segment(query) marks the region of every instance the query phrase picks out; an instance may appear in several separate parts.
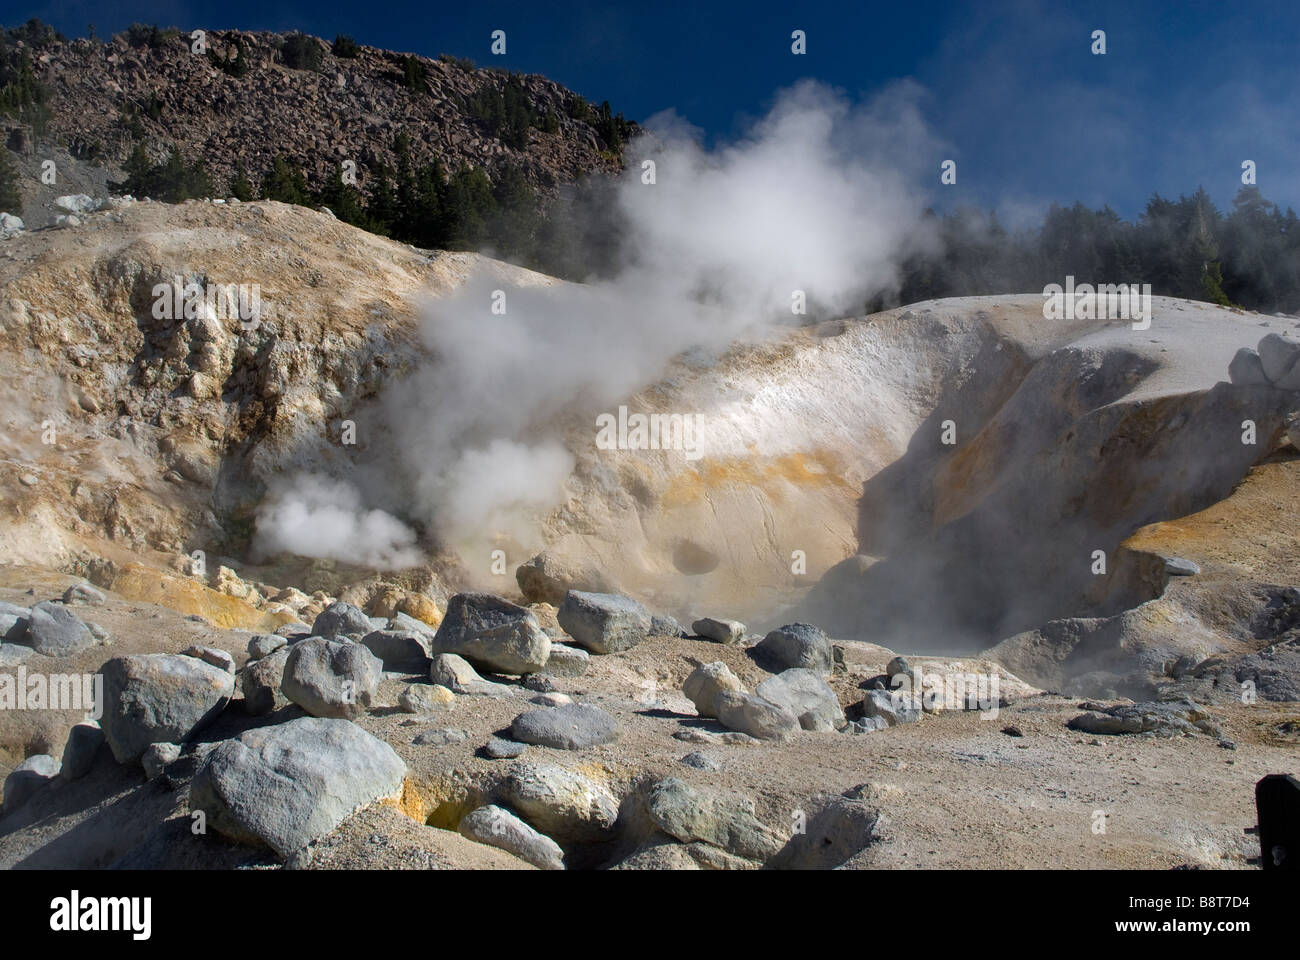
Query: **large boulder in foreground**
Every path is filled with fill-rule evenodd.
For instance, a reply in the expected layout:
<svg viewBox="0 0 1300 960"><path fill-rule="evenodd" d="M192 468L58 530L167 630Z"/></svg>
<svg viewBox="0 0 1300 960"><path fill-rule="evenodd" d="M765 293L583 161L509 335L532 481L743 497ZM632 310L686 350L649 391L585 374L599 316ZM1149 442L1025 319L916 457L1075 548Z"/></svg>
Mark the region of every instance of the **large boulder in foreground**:
<svg viewBox="0 0 1300 960"><path fill-rule="evenodd" d="M121 763L137 760L152 743L183 743L225 708L234 692L235 677L225 670L193 657L165 654L143 654L111 659L99 669L104 681L104 707L100 725L116 759Z"/></svg>
<svg viewBox="0 0 1300 960"><path fill-rule="evenodd" d="M285 697L314 716L350 719L364 713L370 705L383 673L383 663L365 646L359 643L334 641L319 637L314 637L292 646L285 662L281 691Z"/></svg>
<svg viewBox="0 0 1300 960"><path fill-rule="evenodd" d="M190 810L203 810L213 828L235 841L267 845L283 858L329 832L359 808L400 795L407 768L391 747L347 720L303 717L286 723L247 731L237 739L224 741L205 758L191 784Z"/></svg>
<svg viewBox="0 0 1300 960"><path fill-rule="evenodd" d="M577 644L596 654L617 653L639 644L650 632L653 618L649 610L632 598L618 594L594 593L571 590L565 596L556 616L561 627Z"/></svg>
<svg viewBox="0 0 1300 960"><path fill-rule="evenodd" d="M484 669L501 674L520 675L542 671L549 657L550 641L532 611L491 594L463 592L452 597L431 646L431 657L441 653L456 654Z"/></svg>

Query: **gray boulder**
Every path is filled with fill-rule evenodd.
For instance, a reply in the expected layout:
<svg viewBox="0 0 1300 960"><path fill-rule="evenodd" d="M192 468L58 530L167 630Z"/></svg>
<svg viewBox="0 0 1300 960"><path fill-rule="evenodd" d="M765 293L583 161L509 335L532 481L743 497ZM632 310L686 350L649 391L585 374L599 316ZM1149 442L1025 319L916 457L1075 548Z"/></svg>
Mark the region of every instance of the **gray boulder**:
<svg viewBox="0 0 1300 960"><path fill-rule="evenodd" d="M311 636L331 638L346 636L357 638L369 633L375 628L370 619L357 607L350 603L339 601L329 605L316 617L311 628Z"/></svg>
<svg viewBox="0 0 1300 960"><path fill-rule="evenodd" d="M239 674L239 683L244 699L245 711L254 716L267 715L287 705L289 701L282 691L282 682L291 647L285 645L275 650L262 658L248 664Z"/></svg>
<svg viewBox="0 0 1300 960"><path fill-rule="evenodd" d="M234 658L229 652L211 647L194 645L183 651L182 655L196 658L233 674L236 670Z"/></svg>
<svg viewBox="0 0 1300 960"><path fill-rule="evenodd" d="M458 827L458 832L469 839L501 849L541 869L552 870L564 870L562 849L554 841L535 830L508 810L493 804L476 809L462 819Z"/></svg>
<svg viewBox="0 0 1300 960"><path fill-rule="evenodd" d="M143 654L111 659L100 668L104 683L104 706L101 727L117 761L123 763L138 760L151 743L182 743L222 712L233 696L235 677L228 672L196 658L165 654Z"/></svg>
<svg viewBox="0 0 1300 960"><path fill-rule="evenodd" d="M715 704L718 719L729 729L763 740L784 740L800 729L799 719L788 711L758 696L741 692L724 691L717 696Z"/></svg>
<svg viewBox="0 0 1300 960"><path fill-rule="evenodd" d="M881 720L887 726L920 722L922 714L922 702L919 696L896 691L877 690L868 690L862 702L861 707L864 718Z"/></svg>
<svg viewBox="0 0 1300 960"><path fill-rule="evenodd" d="M775 869L806 870L828 870L837 868L862 851L876 839L880 821L879 812L860 799L833 797L807 820L804 833L796 833L768 863L768 867Z"/></svg>
<svg viewBox="0 0 1300 960"><path fill-rule="evenodd" d="M157 743L149 745L141 759L147 781L152 780L162 775L167 766L179 759L181 752L181 745L169 743Z"/></svg>
<svg viewBox="0 0 1300 960"><path fill-rule="evenodd" d="M1241 348L1235 355L1229 365L1229 379L1232 384L1242 386L1268 385L1270 382L1264 371L1260 357L1256 350L1249 348Z"/></svg>
<svg viewBox="0 0 1300 960"><path fill-rule="evenodd" d="M650 632L652 620L651 614L643 605L629 597L618 594L585 592L572 590L566 594L557 614L559 625L579 645L596 654L610 654L629 649L643 641Z"/></svg>
<svg viewBox="0 0 1300 960"><path fill-rule="evenodd" d="M312 636L312 627L302 622L290 622L279 627L274 631L275 635L285 638L290 644Z"/></svg>
<svg viewBox="0 0 1300 960"><path fill-rule="evenodd" d="M89 629L64 605L44 600L31 608L24 642L37 652L49 656L68 656L82 651L93 645L94 639Z"/></svg>
<svg viewBox="0 0 1300 960"><path fill-rule="evenodd" d="M755 691L758 696L796 716L802 729L813 731L836 731L846 723L843 710L836 695L818 671L800 668L793 668L760 682Z"/></svg>
<svg viewBox="0 0 1300 960"><path fill-rule="evenodd" d="M506 685L485 680L476 672L471 664L463 658L454 654L438 654L432 658L429 671L430 680L433 684L443 686L458 695L479 695L499 697L512 696L514 691Z"/></svg>
<svg viewBox="0 0 1300 960"><path fill-rule="evenodd" d="M515 718L511 726L511 738L521 742L567 750L577 750L611 742L617 737L617 722L613 716L598 707L581 704L570 704L557 707L546 707L524 713Z"/></svg>
<svg viewBox="0 0 1300 960"><path fill-rule="evenodd" d="M753 801L738 794L694 787L674 777L657 782L647 794L646 809L650 819L657 828L682 843L703 842L749 860L764 861L781 847L781 838L755 817Z"/></svg>
<svg viewBox="0 0 1300 960"><path fill-rule="evenodd" d="M454 708L454 695L449 688L435 684L410 684L398 697L398 707L404 712L415 714L429 714L449 711Z"/></svg>
<svg viewBox="0 0 1300 960"><path fill-rule="evenodd" d="M604 592L611 590L611 585L603 575L596 571L588 569L577 569L544 551L516 569L516 578L520 591L529 603L544 602L559 606L569 590Z"/></svg>
<svg viewBox="0 0 1300 960"><path fill-rule="evenodd" d="M29 757L17 766L5 779L3 787L3 813L7 815L27 803L30 798L53 780L60 772L60 763L52 756L42 754Z"/></svg>
<svg viewBox="0 0 1300 960"><path fill-rule="evenodd" d="M608 789L584 774L552 764L523 761L511 767L502 787L506 802L543 833L566 842L580 843L595 842L609 838L619 815L619 803Z"/></svg>
<svg viewBox="0 0 1300 960"><path fill-rule="evenodd" d="M1222 733L1211 719L1209 712L1189 701L1182 700L1123 704L1082 714L1069 721L1067 728L1095 734L1118 735L1146 734L1166 738L1187 734L1205 734L1218 738Z"/></svg>
<svg viewBox="0 0 1300 960"><path fill-rule="evenodd" d="M26 635L29 617L31 613L30 608L7 603L0 602L0 642L21 642Z"/></svg>
<svg viewBox="0 0 1300 960"><path fill-rule="evenodd" d="M683 685L683 693L695 706L699 716L711 718L717 716L716 701L719 694L729 691L736 692L744 692L744 685L722 661L715 661L698 667L687 677Z"/></svg>
<svg viewBox="0 0 1300 960"><path fill-rule="evenodd" d="M707 639L724 644L737 643L744 639L746 632L746 626L738 621L709 618L702 618L693 622L692 629L695 635Z"/></svg>
<svg viewBox="0 0 1300 960"><path fill-rule="evenodd" d="M769 632L763 640L754 647L753 652L756 658L775 672L793 668L802 668L816 671L823 675L831 674L834 662L833 647L829 638L821 629L811 624L796 623L783 626Z"/></svg>
<svg viewBox="0 0 1300 960"><path fill-rule="evenodd" d="M75 725L71 728L63 750L60 772L63 779L70 781L79 779L89 773L93 767L96 756L105 741L104 733L96 721L85 721Z"/></svg>
<svg viewBox="0 0 1300 960"><path fill-rule="evenodd" d="M491 594L463 593L451 597L443 620L431 644L431 655L442 653L456 654L479 666L496 673L518 675L541 671L545 667L550 651L550 641L532 611Z"/></svg>
<svg viewBox="0 0 1300 960"><path fill-rule="evenodd" d="M237 739L224 741L208 754L192 780L189 809L206 811L208 822L221 834L240 842L265 844L284 858L331 831L356 810L381 800L400 796L406 772L405 765L392 748L349 721L308 717L247 731Z"/></svg>
<svg viewBox="0 0 1300 960"><path fill-rule="evenodd" d="M1261 339L1257 347L1263 372L1270 382L1285 389L1293 389L1284 386L1300 358L1300 341L1293 337L1276 333L1270 333Z"/></svg>
<svg viewBox="0 0 1300 960"><path fill-rule="evenodd" d="M368 648L360 644L315 637L290 646L281 685L283 695L313 716L350 719L366 712L382 677L383 664Z"/></svg>
<svg viewBox="0 0 1300 960"><path fill-rule="evenodd" d="M424 632L401 628L374 631L365 635L360 642L381 660L385 670L397 672L424 673L428 666L432 637Z"/></svg>
<svg viewBox="0 0 1300 960"><path fill-rule="evenodd" d="M674 617L668 615L654 614L652 618L650 634L656 636L663 636L679 638L689 636Z"/></svg>
<svg viewBox="0 0 1300 960"><path fill-rule="evenodd" d="M584 675L589 668L590 656L585 650L552 641L550 649L550 654L545 667L546 675L564 677L576 677Z"/></svg>
<svg viewBox="0 0 1300 960"><path fill-rule="evenodd" d="M527 749L528 745L494 736L489 739L483 749L486 756L492 759L512 759L521 756Z"/></svg>
<svg viewBox="0 0 1300 960"><path fill-rule="evenodd" d="M258 660L266 657L288 644L288 639L282 636L271 634L257 634L250 639L247 649L248 655L251 660Z"/></svg>
<svg viewBox="0 0 1300 960"><path fill-rule="evenodd" d="M63 603L68 605L79 603L89 605L101 605L107 600L103 592L83 580L67 588L62 596Z"/></svg>

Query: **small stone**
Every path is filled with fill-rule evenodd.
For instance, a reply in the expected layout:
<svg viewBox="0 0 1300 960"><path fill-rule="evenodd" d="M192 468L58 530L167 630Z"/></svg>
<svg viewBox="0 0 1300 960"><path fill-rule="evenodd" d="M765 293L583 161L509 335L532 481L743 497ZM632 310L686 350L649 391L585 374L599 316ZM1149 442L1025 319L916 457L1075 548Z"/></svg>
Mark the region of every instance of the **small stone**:
<svg viewBox="0 0 1300 960"><path fill-rule="evenodd" d="M717 716L716 709L716 701L719 694L729 691L736 692L744 692L744 685L721 660L698 666L686 679L683 684L683 693L694 705L699 716L708 718Z"/></svg>
<svg viewBox="0 0 1300 960"><path fill-rule="evenodd" d="M511 737L522 742L566 750L576 750L611 742L617 737L617 722L614 717L597 707L581 704L570 704L565 706L543 708L524 713L515 718L511 727Z"/></svg>
<svg viewBox="0 0 1300 960"><path fill-rule="evenodd" d="M398 706L404 712L414 714L427 714L452 710L454 706L455 697L451 690L441 685L433 684L411 684L399 695Z"/></svg>
<svg viewBox="0 0 1300 960"><path fill-rule="evenodd" d="M100 605L107 601L105 594L88 583L83 581L69 587L62 596L63 602L68 605L77 603L91 605Z"/></svg>
<svg viewBox="0 0 1300 960"><path fill-rule="evenodd" d="M530 698L529 702L540 706L555 707L564 706L573 703L572 698L565 694L557 692L549 692Z"/></svg>
<svg viewBox="0 0 1300 960"><path fill-rule="evenodd" d="M522 685L528 690L540 693L547 693L555 691L557 688L551 676L543 673L530 674L523 678Z"/></svg>
<svg viewBox="0 0 1300 960"><path fill-rule="evenodd" d="M732 620L724 620L712 618L702 618L693 622L692 631L697 636L717 642L726 644L737 643L744 639L746 632L745 624Z"/></svg>
<svg viewBox="0 0 1300 960"><path fill-rule="evenodd" d="M468 732L462 729L450 728L441 728L425 731L419 734L412 740L413 744L419 746L448 746L465 742L468 738Z"/></svg>
<svg viewBox="0 0 1300 960"><path fill-rule="evenodd" d="M215 648L194 645L183 651L182 655L193 657L232 674L236 672L235 662L233 657L229 652Z"/></svg>
<svg viewBox="0 0 1300 960"><path fill-rule="evenodd" d="M886 676L891 679L895 676L901 674L909 674L911 669L909 662L905 657L897 656L890 660L886 666Z"/></svg>
<svg viewBox="0 0 1300 960"><path fill-rule="evenodd" d="M880 718L889 726L919 722L922 714L922 704L920 698L907 694L882 690L868 690L861 704L863 716Z"/></svg>
<svg viewBox="0 0 1300 960"><path fill-rule="evenodd" d="M176 761L180 757L181 749L180 745L172 743L153 743L146 749L141 759L147 781L152 780L162 775L166 766Z"/></svg>
<svg viewBox="0 0 1300 960"><path fill-rule="evenodd" d="M331 604L317 616L311 628L311 634L317 637L334 638L338 636L361 637L371 632L374 628L369 618L355 605L340 601Z"/></svg>
<svg viewBox="0 0 1300 960"><path fill-rule="evenodd" d="M37 652L51 657L68 656L82 651L93 645L94 637L80 619L62 604L43 601L32 606L28 620L25 643Z"/></svg>
<svg viewBox="0 0 1300 960"><path fill-rule="evenodd" d="M1241 348L1236 353L1229 365L1229 379L1232 384L1242 386L1266 385L1270 382L1264 371L1259 354L1254 348Z"/></svg>
<svg viewBox="0 0 1300 960"><path fill-rule="evenodd" d="M589 668L590 656L587 651L561 643L551 642L550 653L545 665L545 672L551 676L570 677L584 676Z"/></svg>
<svg viewBox="0 0 1300 960"><path fill-rule="evenodd" d="M430 667L430 678L433 683L444 686L459 695L481 695L502 697L512 695L513 691L505 685L484 680L465 659L455 654L439 654L433 657Z"/></svg>
<svg viewBox="0 0 1300 960"><path fill-rule="evenodd" d="M553 840L537 831L505 808L488 804L473 811L462 819L457 829L464 836L471 840L501 849L541 869L552 870L564 870L562 849Z"/></svg>
<svg viewBox="0 0 1300 960"><path fill-rule="evenodd" d="M105 741L104 734L98 723L94 721L85 721L72 726L63 751L60 773L63 779L70 781L76 780L88 774L93 767L96 756Z"/></svg>
<svg viewBox="0 0 1300 960"><path fill-rule="evenodd" d="M289 701L282 691L281 687L285 666L292 648L286 644L266 656L251 662L239 673L239 684L243 694L245 711L254 716L267 715L287 705Z"/></svg>
<svg viewBox="0 0 1300 960"><path fill-rule="evenodd" d="M709 756L698 751L694 751L680 758L679 762L687 766L704 771L715 772L722 769L721 764Z"/></svg>
<svg viewBox="0 0 1300 960"><path fill-rule="evenodd" d="M1001 730L1002 733L1011 737L1019 738L1025 736L1018 726L1012 725L1006 725Z"/></svg>
<svg viewBox="0 0 1300 960"><path fill-rule="evenodd" d="M288 639L283 636L272 634L258 634L251 638L247 647L249 658L253 660L259 660L268 656L288 644Z"/></svg>
<svg viewBox="0 0 1300 960"><path fill-rule="evenodd" d="M52 756L41 754L29 757L21 763L5 778L3 788L3 813L7 815L27 803L29 799L58 775L61 763Z"/></svg>
<svg viewBox="0 0 1300 960"><path fill-rule="evenodd" d="M511 759L521 756L526 750L528 745L515 741L493 736L483 748L487 756L493 759Z"/></svg>
<svg viewBox="0 0 1300 960"><path fill-rule="evenodd" d="M1166 557L1164 563L1165 573L1170 576L1194 576L1201 572L1200 568L1195 562L1179 557Z"/></svg>
<svg viewBox="0 0 1300 960"><path fill-rule="evenodd" d="M728 728L762 740L783 740L800 730L799 720L791 713L759 697L741 692L723 691L714 699L718 719Z"/></svg>

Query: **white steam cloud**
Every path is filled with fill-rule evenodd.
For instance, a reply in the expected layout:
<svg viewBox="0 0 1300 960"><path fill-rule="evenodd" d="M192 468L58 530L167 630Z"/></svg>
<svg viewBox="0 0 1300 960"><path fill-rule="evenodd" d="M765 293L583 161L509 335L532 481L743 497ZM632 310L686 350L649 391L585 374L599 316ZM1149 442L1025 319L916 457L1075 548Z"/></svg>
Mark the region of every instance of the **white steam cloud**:
<svg viewBox="0 0 1300 960"><path fill-rule="evenodd" d="M856 107L824 86L806 81L780 94L772 110L737 142L709 151L681 118L665 113L646 123L650 134L632 144L615 198L631 234L624 238L629 260L614 279L587 284L508 288L505 315L492 313L493 292L502 282L481 276L426 308L423 336L437 360L384 392L383 417L395 448L384 495L454 550L504 534L527 546L538 516L561 502L574 459L560 440L555 423L564 413L602 411L657 380L673 358L691 349L720 350L738 341L761 337L790 318L794 290L825 311L859 312L866 297L895 285L897 261L916 246L922 209L912 169L926 163L937 173L937 149L920 119L917 87L904 84ZM415 537L389 514L367 511L354 492L302 478L296 488L281 492L259 516L261 543L315 556L405 558ZM643 183L644 160L654 161L654 184ZM332 523L346 534L325 531Z"/></svg>

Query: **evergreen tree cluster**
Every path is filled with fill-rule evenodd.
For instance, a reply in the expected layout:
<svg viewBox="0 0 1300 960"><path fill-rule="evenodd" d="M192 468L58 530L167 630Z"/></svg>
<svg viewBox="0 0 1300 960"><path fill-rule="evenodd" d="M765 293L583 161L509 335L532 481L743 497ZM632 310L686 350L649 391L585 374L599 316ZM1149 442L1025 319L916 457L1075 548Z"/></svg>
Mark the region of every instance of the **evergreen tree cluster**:
<svg viewBox="0 0 1300 960"><path fill-rule="evenodd" d="M31 62L32 49L38 50L60 38L51 28L34 19L22 27L0 30L0 112L31 124L37 133L43 132L48 118L48 89L36 79Z"/></svg>
<svg viewBox="0 0 1300 960"><path fill-rule="evenodd" d="M7 213L17 216L22 216L22 202L18 187L18 177L17 170L10 153L6 147L0 146L0 213Z"/></svg>
<svg viewBox="0 0 1300 960"><path fill-rule="evenodd" d="M1263 311L1300 312L1300 224L1293 209L1283 211L1263 198L1256 185L1241 188L1229 213L1220 212L1203 189L1175 201L1154 195L1134 223L1126 221L1108 207L1093 211L1079 203L1069 207L1051 206L1039 228L1010 234L992 216L967 208L930 221L938 237L937 248L905 259L898 302L905 303L950 296L1040 292L1049 283L1062 283L1069 274L1079 283L1151 283L1153 294L1193 299ZM878 300L867 307L876 310L885 304Z"/></svg>

